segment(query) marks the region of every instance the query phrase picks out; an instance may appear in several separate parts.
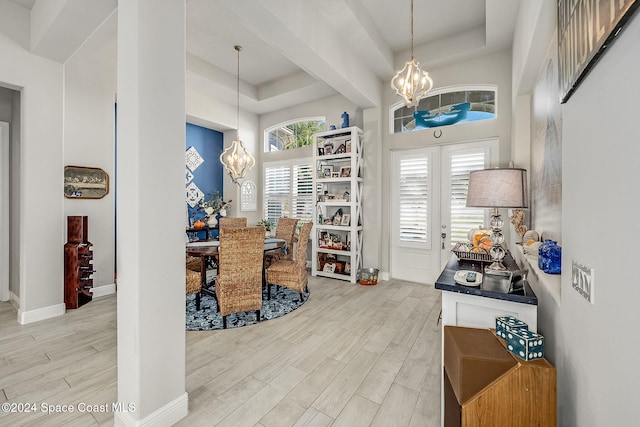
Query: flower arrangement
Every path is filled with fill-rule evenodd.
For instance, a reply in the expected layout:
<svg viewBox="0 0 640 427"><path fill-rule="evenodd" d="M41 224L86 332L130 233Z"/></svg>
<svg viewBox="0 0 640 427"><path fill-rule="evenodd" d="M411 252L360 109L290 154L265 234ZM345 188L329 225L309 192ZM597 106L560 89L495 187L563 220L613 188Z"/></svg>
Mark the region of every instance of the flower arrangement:
<svg viewBox="0 0 640 427"><path fill-rule="evenodd" d="M232 200L224 201L219 191L217 191L208 199L202 200L199 205L198 210L204 210L207 216L210 217L219 214L222 216L226 216L226 210L231 208L231 204Z"/></svg>

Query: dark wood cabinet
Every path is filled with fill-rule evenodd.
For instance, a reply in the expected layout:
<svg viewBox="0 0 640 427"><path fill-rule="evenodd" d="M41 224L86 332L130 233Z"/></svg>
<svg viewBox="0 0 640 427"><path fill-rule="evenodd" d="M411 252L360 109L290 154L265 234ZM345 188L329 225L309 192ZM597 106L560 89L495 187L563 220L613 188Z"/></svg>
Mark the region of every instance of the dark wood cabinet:
<svg viewBox="0 0 640 427"><path fill-rule="evenodd" d="M85 216L69 216L67 219L67 242L64 247L64 296L65 304L67 309L76 309L92 300L93 276L94 271L93 256L93 247L92 243L88 241L88 218Z"/></svg>
<svg viewBox="0 0 640 427"><path fill-rule="evenodd" d="M495 336L492 330L449 326L444 326L444 412L444 426L484 426L488 427L511 426L556 426L556 370L544 359L525 361L513 355L506 350L504 340Z"/></svg>

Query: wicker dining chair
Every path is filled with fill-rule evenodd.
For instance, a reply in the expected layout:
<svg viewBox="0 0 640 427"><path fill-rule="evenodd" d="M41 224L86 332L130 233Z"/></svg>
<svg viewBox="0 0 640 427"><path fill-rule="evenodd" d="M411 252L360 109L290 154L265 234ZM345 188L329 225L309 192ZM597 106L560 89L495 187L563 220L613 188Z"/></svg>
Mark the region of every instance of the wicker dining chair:
<svg viewBox="0 0 640 427"><path fill-rule="evenodd" d="M186 255L186 268L191 271L200 273L201 269L201 259L200 257L190 256Z"/></svg>
<svg viewBox="0 0 640 427"><path fill-rule="evenodd" d="M196 272L186 267L186 295L196 294L196 308L199 312L200 309L201 285L201 276L200 271Z"/></svg>
<svg viewBox="0 0 640 427"><path fill-rule="evenodd" d="M297 219L283 217L278 220L275 233L275 238L283 239L286 243L285 250L283 253L283 249L278 249L266 252L264 258L265 264L265 268L267 268L275 261L282 259L293 260L293 246L295 233L298 221Z"/></svg>
<svg viewBox="0 0 640 427"><path fill-rule="evenodd" d="M257 311L257 321L260 321L260 313L262 306L262 278L264 243L264 227L246 227L244 228L229 228L224 231L224 238L220 238L219 255L219 270L215 280L215 292L219 311L223 318L223 329L227 326L226 316L233 313L253 310Z"/></svg>
<svg viewBox="0 0 640 427"><path fill-rule="evenodd" d="M247 227L247 217L222 217L219 221L218 227L220 232L222 232L227 229L232 228Z"/></svg>
<svg viewBox="0 0 640 427"><path fill-rule="evenodd" d="M274 262L266 271L267 281L268 285L278 285L287 287L300 293L301 300L303 300L303 293L307 288L308 279L306 267L307 257L307 246L312 226L312 223L304 223L299 234L297 246L293 260L282 259Z"/></svg>

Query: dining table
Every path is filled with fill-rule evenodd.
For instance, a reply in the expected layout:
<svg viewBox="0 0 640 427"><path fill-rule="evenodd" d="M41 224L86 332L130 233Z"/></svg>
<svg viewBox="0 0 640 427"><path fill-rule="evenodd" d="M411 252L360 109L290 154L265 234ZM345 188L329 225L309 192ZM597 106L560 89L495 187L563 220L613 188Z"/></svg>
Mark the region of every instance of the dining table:
<svg viewBox="0 0 640 427"><path fill-rule="evenodd" d="M200 272L201 276L201 292L207 293L211 295L215 296L214 291L207 287L206 278L207 267L210 261L213 261L217 266L218 260L218 250L220 243L219 239L211 239L209 240L205 240L186 243L186 252L188 256L199 257L201 260L201 268ZM283 239L271 237L267 237L264 241L264 252L286 248L286 241ZM263 271L263 283L264 285L265 275ZM199 294L197 296L199 299Z"/></svg>

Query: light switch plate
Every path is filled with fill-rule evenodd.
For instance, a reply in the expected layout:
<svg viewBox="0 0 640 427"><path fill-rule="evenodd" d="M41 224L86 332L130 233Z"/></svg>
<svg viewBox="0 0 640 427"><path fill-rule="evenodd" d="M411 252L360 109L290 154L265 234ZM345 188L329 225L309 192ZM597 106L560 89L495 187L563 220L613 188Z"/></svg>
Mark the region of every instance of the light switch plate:
<svg viewBox="0 0 640 427"><path fill-rule="evenodd" d="M589 302L593 305L594 303L594 269L572 259L572 274L571 279L572 287Z"/></svg>

